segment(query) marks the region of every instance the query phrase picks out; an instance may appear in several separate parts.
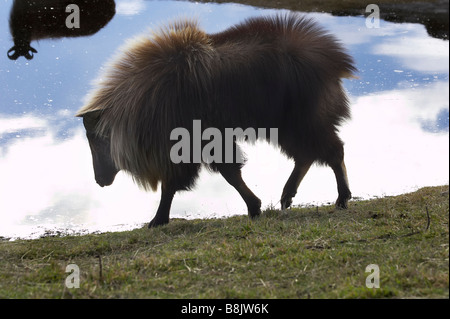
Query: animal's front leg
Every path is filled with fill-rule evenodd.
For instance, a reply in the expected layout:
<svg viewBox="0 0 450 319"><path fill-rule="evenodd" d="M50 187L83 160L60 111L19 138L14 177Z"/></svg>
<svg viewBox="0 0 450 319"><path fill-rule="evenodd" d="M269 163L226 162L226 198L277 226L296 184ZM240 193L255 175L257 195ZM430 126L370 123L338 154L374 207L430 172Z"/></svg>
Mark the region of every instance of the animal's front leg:
<svg viewBox="0 0 450 319"><path fill-rule="evenodd" d="M148 227L149 228L155 227L167 224L169 223L169 218L170 210L173 198L176 191L172 187L168 186L163 183L161 187L161 200L157 211L155 216L149 224Z"/></svg>

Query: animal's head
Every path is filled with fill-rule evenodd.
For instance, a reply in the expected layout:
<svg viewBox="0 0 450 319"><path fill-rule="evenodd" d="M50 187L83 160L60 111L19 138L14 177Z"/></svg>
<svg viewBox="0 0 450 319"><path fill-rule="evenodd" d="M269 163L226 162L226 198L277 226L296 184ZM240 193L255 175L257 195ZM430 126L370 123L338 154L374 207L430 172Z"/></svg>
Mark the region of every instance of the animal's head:
<svg viewBox="0 0 450 319"><path fill-rule="evenodd" d="M96 182L102 187L111 185L114 181L115 177L119 170L115 165L111 156L110 141L110 136L99 134L97 128L101 115L102 110L97 110L89 112L76 114L77 116L82 117L91 151Z"/></svg>

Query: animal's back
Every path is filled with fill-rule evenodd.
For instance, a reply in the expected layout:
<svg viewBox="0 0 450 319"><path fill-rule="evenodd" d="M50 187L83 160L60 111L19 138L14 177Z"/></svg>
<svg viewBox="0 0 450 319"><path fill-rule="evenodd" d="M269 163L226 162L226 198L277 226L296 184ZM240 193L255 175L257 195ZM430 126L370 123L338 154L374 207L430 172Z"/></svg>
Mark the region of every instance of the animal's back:
<svg viewBox="0 0 450 319"><path fill-rule="evenodd" d="M340 78L351 76L355 70L352 59L345 51L337 39L325 31L313 20L297 14L291 14L252 18L222 32L210 35L215 50L220 58L217 75L213 80L220 106L229 110L230 119L226 122L235 126L260 127L284 127L292 134L296 129L286 128L293 120L292 127L302 127L302 121L318 121L317 125L336 126L340 121L349 117L350 113L346 103L339 104L320 102L321 98L325 97L333 99L333 95L341 101L346 101L345 96L341 94ZM217 123L223 123L223 113Z"/></svg>
<svg viewBox="0 0 450 319"><path fill-rule="evenodd" d="M180 125L180 111L189 110L186 115L199 116L206 112L214 114L216 109L229 108L229 114L234 117L233 124L240 118L248 120L256 112L265 118L275 119L280 116L279 109L285 107L290 103L297 103L297 108L316 107L311 99L330 81L338 82L339 78L350 76L355 70L351 57L345 53L338 41L319 27L313 20L292 14L253 18L219 33L206 35L195 22L184 21L173 24L157 32L151 37L146 36L138 38L125 47L108 69L96 93L97 99L91 99L91 106L87 105L85 109L100 106L105 109L114 109L118 112L144 113L143 118L155 117L161 119L160 111L167 113L162 118L178 119L168 121L176 125ZM247 126L262 125L261 120ZM116 115L108 120L112 121L122 117ZM224 112L216 111L222 117ZM225 123L221 117L218 122ZM340 114L345 118L349 114Z"/></svg>
<svg viewBox="0 0 450 319"><path fill-rule="evenodd" d="M294 13L280 14L279 15L250 18L240 24L233 26L226 30L212 35L213 44L219 48L231 46L241 50L242 55L252 55L253 50L269 50L274 54L285 54L293 58L304 66L308 65L312 68L322 71L326 69L333 78L349 77L356 71L353 60L346 52L336 37L330 34L319 25L311 18ZM240 52L234 52L236 55Z"/></svg>

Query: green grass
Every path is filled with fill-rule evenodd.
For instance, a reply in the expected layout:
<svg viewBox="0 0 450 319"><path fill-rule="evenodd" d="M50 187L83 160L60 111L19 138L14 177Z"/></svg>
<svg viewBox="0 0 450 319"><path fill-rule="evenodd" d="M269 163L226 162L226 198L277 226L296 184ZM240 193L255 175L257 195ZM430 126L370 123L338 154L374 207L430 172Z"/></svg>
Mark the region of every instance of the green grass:
<svg viewBox="0 0 450 319"><path fill-rule="evenodd" d="M284 212L267 209L259 219L252 221L245 216L238 216L225 219L191 220L172 220L169 225L151 230L145 228L122 232L0 242L0 297L7 298L412 298L449 298L449 211L448 186L422 188L414 193L365 201L352 201L347 211L336 211L330 206L294 209ZM80 289L65 287L65 267L70 264L77 264L80 270ZM365 267L370 264L378 264L380 271L380 289L367 288Z"/></svg>

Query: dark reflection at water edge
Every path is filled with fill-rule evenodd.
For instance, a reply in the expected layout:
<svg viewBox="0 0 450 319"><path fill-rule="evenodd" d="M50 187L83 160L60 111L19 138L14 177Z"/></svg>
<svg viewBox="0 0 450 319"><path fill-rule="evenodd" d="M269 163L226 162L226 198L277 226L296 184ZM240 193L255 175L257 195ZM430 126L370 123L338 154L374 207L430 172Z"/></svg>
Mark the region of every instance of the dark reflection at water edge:
<svg viewBox="0 0 450 319"><path fill-rule="evenodd" d="M318 12L329 13L336 16L367 16L366 7L369 3L374 3L378 5L380 10L380 18L386 21L400 23L419 23L424 25L429 35L433 37L448 40L449 38L449 0L425 0L414 2L403 0L394 1L390 0L381 0L373 2L364 2L357 0L347 0L349 1L333 0L320 1L314 0L280 0L276 1L268 0L234 0L233 2L259 7L282 9L286 9L305 12ZM228 3L228 0L188 0L194 2L199 2Z"/></svg>
<svg viewBox="0 0 450 319"><path fill-rule="evenodd" d="M30 61L38 51L30 45L31 41L43 39L53 39L65 37L77 37L95 34L107 24L115 14L115 0L49 0L43 1L21 0L13 0L9 20L10 30L14 45L7 53L9 59L16 60L22 56ZM79 23L81 15L83 18L83 23Z"/></svg>

